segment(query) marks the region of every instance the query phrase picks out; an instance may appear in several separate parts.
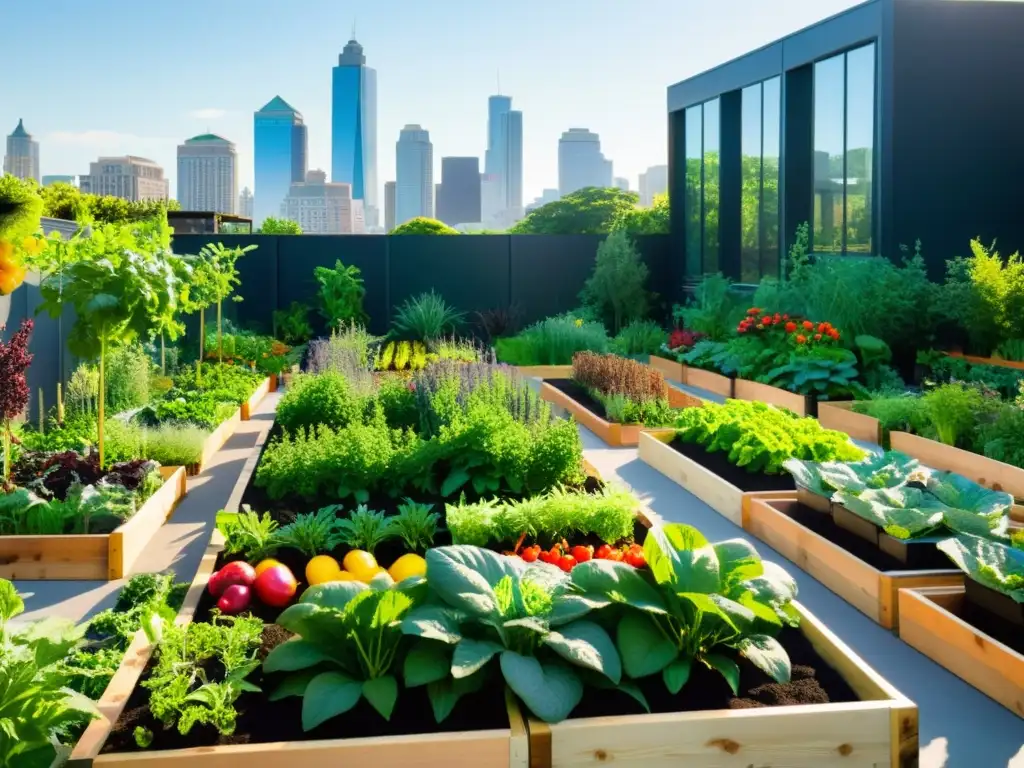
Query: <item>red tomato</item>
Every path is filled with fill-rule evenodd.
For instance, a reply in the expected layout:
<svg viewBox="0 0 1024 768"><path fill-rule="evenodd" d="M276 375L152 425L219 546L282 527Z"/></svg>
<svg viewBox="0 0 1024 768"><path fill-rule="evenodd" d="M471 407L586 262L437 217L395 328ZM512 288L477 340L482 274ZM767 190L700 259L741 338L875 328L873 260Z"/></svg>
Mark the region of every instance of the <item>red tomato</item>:
<svg viewBox="0 0 1024 768"><path fill-rule="evenodd" d="M227 588L233 585L251 586L256 581L256 574L253 567L242 561L236 561L227 564L213 575L208 581L208 589L213 596L218 597L224 594Z"/></svg>
<svg viewBox="0 0 1024 768"><path fill-rule="evenodd" d="M572 569L577 563L576 559L571 555L566 555L559 558L557 564L563 571L568 572L572 570Z"/></svg>
<svg viewBox="0 0 1024 768"><path fill-rule="evenodd" d="M577 545L572 548L571 553L577 562L586 562L592 559L594 555L594 550L592 546L587 546Z"/></svg>
<svg viewBox="0 0 1024 768"><path fill-rule="evenodd" d="M610 549L606 556L606 559L617 562L621 562L623 559L623 551L618 549Z"/></svg>
<svg viewBox="0 0 1024 768"><path fill-rule="evenodd" d="M612 551L611 545L607 544L602 544L597 550L594 555L594 558L599 559L609 559L609 556Z"/></svg>
<svg viewBox="0 0 1024 768"><path fill-rule="evenodd" d="M630 549L624 556L623 561L635 568L642 568L646 566L646 560L642 551Z"/></svg>
<svg viewBox="0 0 1024 768"><path fill-rule="evenodd" d="M227 587L218 601L217 606L223 614L232 615L242 612L247 609L251 601L251 591L249 587L241 584L234 584Z"/></svg>
<svg viewBox="0 0 1024 768"><path fill-rule="evenodd" d="M263 571L254 583L253 587L258 598L267 605L274 607L286 607L297 591L297 582L291 571L285 565L277 565Z"/></svg>
<svg viewBox="0 0 1024 768"><path fill-rule="evenodd" d="M533 545L523 549L521 553L521 558L526 562L535 562L539 557L541 553L541 549L539 545Z"/></svg>

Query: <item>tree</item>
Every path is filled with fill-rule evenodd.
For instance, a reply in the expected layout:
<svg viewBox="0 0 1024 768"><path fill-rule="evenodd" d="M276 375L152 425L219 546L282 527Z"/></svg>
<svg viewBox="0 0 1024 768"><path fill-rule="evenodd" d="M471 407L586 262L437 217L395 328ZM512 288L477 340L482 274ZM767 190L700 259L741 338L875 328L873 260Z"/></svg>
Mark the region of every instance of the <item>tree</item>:
<svg viewBox="0 0 1024 768"><path fill-rule="evenodd" d="M268 235L299 235L303 234L301 227L297 222L286 218L267 217L255 234Z"/></svg>
<svg viewBox="0 0 1024 768"><path fill-rule="evenodd" d="M460 234L458 231L438 220L426 217L416 217L398 226L389 233L392 235L456 235Z"/></svg>
<svg viewBox="0 0 1024 768"><path fill-rule="evenodd" d="M598 247L594 270L580 294L584 306L593 310L616 335L630 321L643 318L647 315L650 297L645 287L649 271L625 230L617 230L609 235Z"/></svg>
<svg viewBox="0 0 1024 768"><path fill-rule="evenodd" d="M56 183L40 189L44 206L43 215L48 217L74 221L88 221L102 224L107 223L120 224L146 220L165 215L168 210L180 210L180 204L173 200L154 200L130 201L112 196L102 196L83 193L75 187L66 183Z"/></svg>
<svg viewBox="0 0 1024 768"><path fill-rule="evenodd" d="M670 230L670 208L668 196L666 194L656 196L650 208L634 207L623 211L617 221L613 223L612 230L622 229L634 235L668 234Z"/></svg>
<svg viewBox="0 0 1024 768"><path fill-rule="evenodd" d="M537 209L508 230L510 234L604 234L610 232L628 211L636 208L639 199L637 194L616 188L587 187Z"/></svg>

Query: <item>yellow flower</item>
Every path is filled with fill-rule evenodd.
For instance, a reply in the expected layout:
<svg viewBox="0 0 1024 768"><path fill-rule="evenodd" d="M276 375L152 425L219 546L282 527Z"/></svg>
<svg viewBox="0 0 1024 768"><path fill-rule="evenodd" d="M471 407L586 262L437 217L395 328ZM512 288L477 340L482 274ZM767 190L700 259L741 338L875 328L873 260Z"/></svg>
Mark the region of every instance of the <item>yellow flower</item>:
<svg viewBox="0 0 1024 768"><path fill-rule="evenodd" d="M22 242L22 247L25 252L32 256L38 255L44 251L46 247L46 241L41 238L33 236L26 236Z"/></svg>
<svg viewBox="0 0 1024 768"><path fill-rule="evenodd" d="M584 322L582 318L577 318L575 321L575 327L579 328L582 327L582 326Z"/></svg>

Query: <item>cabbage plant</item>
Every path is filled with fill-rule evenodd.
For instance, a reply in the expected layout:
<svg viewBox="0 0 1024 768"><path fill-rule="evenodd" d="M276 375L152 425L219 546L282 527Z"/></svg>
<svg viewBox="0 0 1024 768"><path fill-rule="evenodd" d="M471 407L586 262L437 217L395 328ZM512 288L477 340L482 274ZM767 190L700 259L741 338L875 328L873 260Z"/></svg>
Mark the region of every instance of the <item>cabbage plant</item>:
<svg viewBox="0 0 1024 768"><path fill-rule="evenodd" d="M920 469L918 460L896 451L872 455L863 461L851 463L832 461L819 463L792 458L783 462L783 466L793 477L797 485L822 496L831 497L835 491L845 491L856 495L868 489L895 488L906 484L913 473Z"/></svg>
<svg viewBox="0 0 1024 768"><path fill-rule="evenodd" d="M1024 551L1002 543L967 534L962 535L939 542L937 546L968 576L975 581L1007 596L1019 603L1024 603Z"/></svg>
<svg viewBox="0 0 1024 768"><path fill-rule="evenodd" d="M762 561L750 543L740 538L712 544L695 528L677 523L650 530L643 549L651 572L639 571L623 563L594 560L577 565L572 571L572 581L589 599L601 598L628 606L617 626L617 643L624 671L631 679L660 674L668 690L676 695L688 681L694 664L702 664L721 673L734 693L738 693L740 670L735 656L745 657L774 680L788 683L792 667L787 653L775 637L784 626L797 626L800 618L791 602L797 591L796 583L780 566Z"/></svg>

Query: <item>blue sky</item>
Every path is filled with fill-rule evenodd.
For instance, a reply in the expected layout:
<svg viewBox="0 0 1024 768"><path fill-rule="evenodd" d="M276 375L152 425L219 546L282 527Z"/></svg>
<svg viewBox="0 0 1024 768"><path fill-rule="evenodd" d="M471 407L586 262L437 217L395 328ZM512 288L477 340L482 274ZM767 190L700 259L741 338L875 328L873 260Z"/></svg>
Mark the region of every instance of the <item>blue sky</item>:
<svg viewBox="0 0 1024 768"><path fill-rule="evenodd" d="M150 0L48 0L36 3L1 0L4 29L4 60L12 65L0 78L0 134L10 133L20 117L41 144L42 174L82 174L100 154L138 154L163 164L175 192L175 150L178 142L209 129L238 144L241 185L252 185L252 113L278 93L302 113L309 128L311 167L330 169L330 72L355 22L370 65L378 69L379 184L394 178L394 144L404 123L419 123L430 131L438 175L442 155L484 155L488 95L496 92L499 69L502 89L524 113L524 196L527 202L557 182L557 141L568 127L586 127L600 134L605 155L613 160L615 176L626 176L634 189L640 172L667 159L666 87L795 30L857 4L855 0L555 0L435 0L429 3L412 0Z"/></svg>

